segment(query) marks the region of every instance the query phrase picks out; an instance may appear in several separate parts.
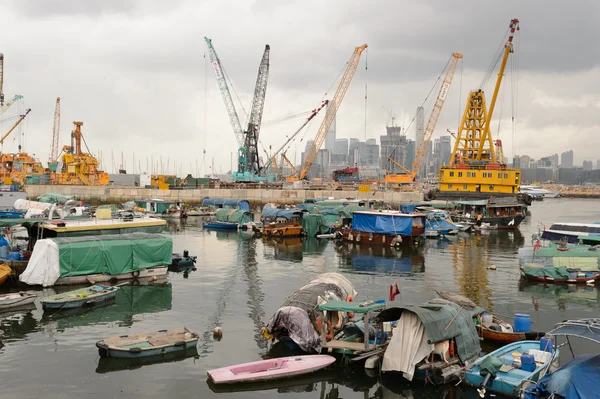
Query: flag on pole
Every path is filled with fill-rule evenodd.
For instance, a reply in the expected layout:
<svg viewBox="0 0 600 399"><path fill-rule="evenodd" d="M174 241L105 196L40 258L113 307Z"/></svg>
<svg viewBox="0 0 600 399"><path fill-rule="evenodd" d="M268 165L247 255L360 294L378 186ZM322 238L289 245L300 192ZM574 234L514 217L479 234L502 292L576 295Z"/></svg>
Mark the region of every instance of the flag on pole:
<svg viewBox="0 0 600 399"><path fill-rule="evenodd" d="M540 248L541 244L541 243L539 239L535 239L537 240L535 241L533 249L534 249L534 253L536 251Z"/></svg>

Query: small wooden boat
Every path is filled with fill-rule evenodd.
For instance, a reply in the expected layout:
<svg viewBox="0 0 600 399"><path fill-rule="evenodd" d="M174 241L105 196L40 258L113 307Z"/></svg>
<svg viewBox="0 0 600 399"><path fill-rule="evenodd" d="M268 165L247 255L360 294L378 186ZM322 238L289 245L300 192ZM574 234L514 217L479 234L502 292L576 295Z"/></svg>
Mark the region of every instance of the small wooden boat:
<svg viewBox="0 0 600 399"><path fill-rule="evenodd" d="M309 373L325 368L335 362L335 358L328 355L305 355L270 359L247 363L211 370L207 372L209 379L215 384L226 384L256 382L287 378Z"/></svg>
<svg viewBox="0 0 600 399"><path fill-rule="evenodd" d="M539 340L546 333L533 331L525 332L514 332L511 325L495 316L493 316L493 323L487 325L481 322L481 317L477 326L478 335L485 341L490 341L496 343L505 344L527 340ZM510 328L502 328L505 326ZM507 329L510 331L503 331Z"/></svg>
<svg viewBox="0 0 600 399"><path fill-rule="evenodd" d="M543 268L543 265L534 264L530 263L520 267L521 274L527 281L560 284L581 284L594 285L596 281L600 279L600 272L582 272L583 276L579 277L579 272L569 272L569 278L557 278L549 276L542 275L536 276L530 274L526 274L525 267L531 268L533 267L538 268Z"/></svg>
<svg viewBox="0 0 600 399"><path fill-rule="evenodd" d="M11 293L0 295L0 311L7 310L23 306L30 304L34 302L37 295L35 292L18 292L14 293Z"/></svg>
<svg viewBox="0 0 600 399"><path fill-rule="evenodd" d="M0 264L0 285L4 284L6 281L10 276L12 272L12 270L8 265L4 264Z"/></svg>
<svg viewBox="0 0 600 399"><path fill-rule="evenodd" d="M231 230L238 229L238 223L228 222L204 222L203 224L202 222L202 227L206 229L224 229Z"/></svg>
<svg viewBox="0 0 600 399"><path fill-rule="evenodd" d="M465 380L466 384L476 388L484 395L486 390L510 397L518 398L525 385L538 380L542 371L547 372L553 362L558 359L559 349L549 352L540 350L540 341L520 341L505 346L479 359L465 370ZM524 364L527 357L531 364ZM492 374L497 378L491 379Z"/></svg>
<svg viewBox="0 0 600 399"><path fill-rule="evenodd" d="M272 223L263 225L263 231L262 233L264 237L270 237L274 236L279 237L298 237L303 235L304 231L301 224L295 223Z"/></svg>
<svg viewBox="0 0 600 399"><path fill-rule="evenodd" d="M66 309L84 306L113 299L116 295L119 287L115 286L111 286L93 285L93 286L58 294L45 297L40 300L43 310L58 309Z"/></svg>
<svg viewBox="0 0 600 399"><path fill-rule="evenodd" d="M142 357L158 355L195 348L199 339L199 335L186 327L182 329L164 330L160 330L156 332L128 335L121 336L98 341L96 345L98 349L100 357L129 358Z"/></svg>

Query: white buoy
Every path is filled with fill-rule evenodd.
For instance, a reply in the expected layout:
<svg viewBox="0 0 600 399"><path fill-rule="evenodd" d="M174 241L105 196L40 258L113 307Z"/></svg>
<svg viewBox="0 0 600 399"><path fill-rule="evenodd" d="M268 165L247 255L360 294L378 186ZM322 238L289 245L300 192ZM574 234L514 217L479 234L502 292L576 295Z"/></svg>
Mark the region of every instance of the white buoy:
<svg viewBox="0 0 600 399"><path fill-rule="evenodd" d="M213 338L218 341L222 340L223 332L221 328L222 327L215 327L213 331Z"/></svg>
<svg viewBox="0 0 600 399"><path fill-rule="evenodd" d="M496 265L491 265L487 268L490 270L495 270L497 269Z"/></svg>

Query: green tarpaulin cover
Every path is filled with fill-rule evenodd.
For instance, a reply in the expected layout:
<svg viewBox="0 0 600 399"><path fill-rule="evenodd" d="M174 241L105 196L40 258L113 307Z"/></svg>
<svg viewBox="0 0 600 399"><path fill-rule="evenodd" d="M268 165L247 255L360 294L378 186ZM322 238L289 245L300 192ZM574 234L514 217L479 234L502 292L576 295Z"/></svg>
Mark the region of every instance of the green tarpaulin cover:
<svg viewBox="0 0 600 399"><path fill-rule="evenodd" d="M523 266L525 276L540 277L549 277L555 279L569 279L570 275L566 267L562 266L563 267L531 267Z"/></svg>
<svg viewBox="0 0 600 399"><path fill-rule="evenodd" d="M222 222L229 222L243 224L252 221L252 214L247 211L239 209L226 209L217 209L216 213L216 217L217 221Z"/></svg>
<svg viewBox="0 0 600 399"><path fill-rule="evenodd" d="M41 195L37 198L39 202L50 203L63 203L69 200L75 199L74 198L74 196L69 196L56 193L46 193Z"/></svg>
<svg viewBox="0 0 600 399"><path fill-rule="evenodd" d="M324 234L329 232L329 226L324 216L317 214L304 214L302 217L302 226L304 231L309 237L313 237L319 234Z"/></svg>
<svg viewBox="0 0 600 399"><path fill-rule="evenodd" d="M124 274L152 267L172 264L172 239L168 236L154 234L134 233L121 235L51 238L57 244L59 252L60 277L79 276L99 273L113 275Z"/></svg>

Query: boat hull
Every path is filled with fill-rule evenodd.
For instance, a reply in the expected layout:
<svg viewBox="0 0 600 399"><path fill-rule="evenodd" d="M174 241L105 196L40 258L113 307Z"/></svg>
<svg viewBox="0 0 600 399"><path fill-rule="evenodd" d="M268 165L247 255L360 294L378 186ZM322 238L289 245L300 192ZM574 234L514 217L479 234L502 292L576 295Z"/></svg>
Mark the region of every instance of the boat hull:
<svg viewBox="0 0 600 399"><path fill-rule="evenodd" d="M238 228L238 224L236 223L220 222L214 222L210 223L204 223L202 224L203 228L208 229L213 229L232 230L237 230Z"/></svg>
<svg viewBox="0 0 600 399"><path fill-rule="evenodd" d="M42 310L65 309L69 309L87 306L92 306L97 303L107 302L115 298L118 291L118 287L106 287L106 292L95 293L89 290L90 294L85 296L81 295L75 296L69 296L69 293L59 294L44 298L40 301L42 305Z"/></svg>
<svg viewBox="0 0 600 399"><path fill-rule="evenodd" d="M0 311L7 310L24 306L28 305L34 302L37 296L35 293L21 292L19 293L13 293L2 295L0 295Z"/></svg>
<svg viewBox="0 0 600 399"><path fill-rule="evenodd" d="M207 372L208 377L213 384L224 384L245 383L267 381L285 378L289 378L318 371L334 363L336 359L328 355L305 355L271 359L215 369Z"/></svg>
<svg viewBox="0 0 600 399"><path fill-rule="evenodd" d="M510 397L518 398L526 383L531 382L537 382L542 371L548 367L548 362L554 363L560 354L558 348L546 363L537 366L534 371L530 372L520 369L513 369L507 372L498 371L496 379L490 379L484 389ZM479 389L483 382L485 377L481 376L479 366L481 360L489 356L494 356L500 359L506 365L512 365L515 359L512 354L515 352L523 353L531 349L539 350L540 346L539 341L520 341L505 346L487 355L480 359L472 366L466 369L465 374L465 380L466 384Z"/></svg>
<svg viewBox="0 0 600 399"><path fill-rule="evenodd" d="M397 240L396 236L392 235L377 233L369 233L361 232L347 228L343 228L339 230L342 240L349 242L373 245L379 245L398 246L404 244L420 241L424 236L424 227L413 227L411 236L406 236L408 235L401 236L402 241Z"/></svg>
<svg viewBox="0 0 600 399"><path fill-rule="evenodd" d="M600 278L600 272L594 272L594 275L590 277L582 277L563 279L556 279L551 277L543 276L533 276L525 275L524 267L521 267L521 276L528 281L533 282L538 282L558 284L583 284L592 285L596 283Z"/></svg>
<svg viewBox="0 0 600 399"><path fill-rule="evenodd" d="M277 237L298 237L303 235L304 233L302 226L295 224L290 225L273 225L275 226L265 225L263 228L263 236L270 237L274 236Z"/></svg>
<svg viewBox="0 0 600 399"><path fill-rule="evenodd" d="M79 276L64 277L57 280L54 285L88 284L91 281L97 282L109 282L119 280L140 279L157 277L157 278L165 276L168 271L168 267L159 266L130 273L116 275L98 274L94 274Z"/></svg>
<svg viewBox="0 0 600 399"><path fill-rule="evenodd" d="M99 341L96 344L100 356L104 358L108 357L119 358L135 358L148 357L189 350L196 348L199 337L197 334L187 329L179 330L163 330L151 333L122 336ZM189 333L189 338L185 338L187 333Z"/></svg>

